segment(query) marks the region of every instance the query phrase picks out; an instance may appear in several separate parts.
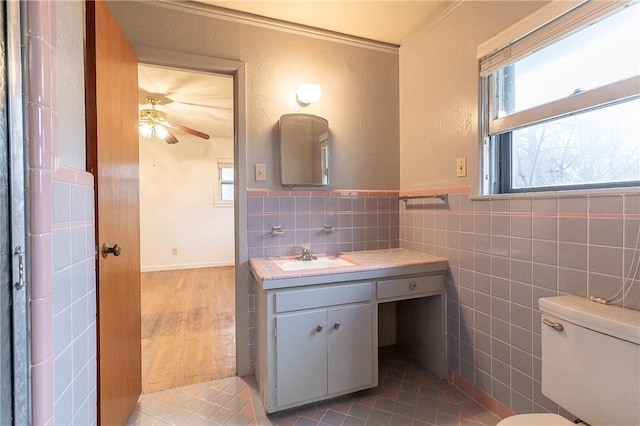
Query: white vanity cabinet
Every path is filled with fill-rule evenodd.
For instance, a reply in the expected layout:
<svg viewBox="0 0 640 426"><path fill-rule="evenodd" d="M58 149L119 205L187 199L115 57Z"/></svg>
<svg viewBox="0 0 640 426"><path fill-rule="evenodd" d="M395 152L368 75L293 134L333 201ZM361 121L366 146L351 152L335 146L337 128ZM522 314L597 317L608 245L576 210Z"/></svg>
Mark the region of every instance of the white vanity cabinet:
<svg viewBox="0 0 640 426"><path fill-rule="evenodd" d="M255 373L264 408L270 413L378 386L378 322L384 325L385 344L397 344L410 357L442 379L446 371L446 309L444 289L444 274L449 266L445 258L398 248L345 253L339 257L351 266L328 267L322 262L315 267L313 261L299 265L290 259L250 259L250 265L255 287ZM303 267L293 270L283 270L281 260Z"/></svg>
<svg viewBox="0 0 640 426"><path fill-rule="evenodd" d="M258 379L267 413L372 387L377 385L377 310L374 301L374 284L370 282L347 283L329 284L308 287L265 291L259 292L256 308L258 317L257 332L257 344Z"/></svg>

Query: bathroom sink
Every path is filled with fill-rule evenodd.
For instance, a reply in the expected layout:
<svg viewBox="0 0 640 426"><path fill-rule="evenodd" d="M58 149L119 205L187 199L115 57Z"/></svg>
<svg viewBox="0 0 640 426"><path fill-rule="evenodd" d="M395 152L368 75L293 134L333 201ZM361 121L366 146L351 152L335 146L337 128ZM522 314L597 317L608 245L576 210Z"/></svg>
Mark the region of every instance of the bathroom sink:
<svg viewBox="0 0 640 426"><path fill-rule="evenodd" d="M319 257L315 259L307 261L303 261L294 259L288 259L274 260L274 263L282 270L286 272L316 269L334 268L337 267L353 266L353 263L341 258L332 256L325 257Z"/></svg>

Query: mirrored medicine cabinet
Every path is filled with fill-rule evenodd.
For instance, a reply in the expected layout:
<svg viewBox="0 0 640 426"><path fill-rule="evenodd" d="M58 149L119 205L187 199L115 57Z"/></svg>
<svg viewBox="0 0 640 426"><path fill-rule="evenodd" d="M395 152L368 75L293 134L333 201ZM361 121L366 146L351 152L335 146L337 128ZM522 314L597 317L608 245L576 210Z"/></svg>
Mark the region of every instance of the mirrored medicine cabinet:
<svg viewBox="0 0 640 426"><path fill-rule="evenodd" d="M279 121L280 161L281 173L281 185L286 186L319 186L328 185L329 181L328 128L328 120L314 115L297 113L283 115Z"/></svg>

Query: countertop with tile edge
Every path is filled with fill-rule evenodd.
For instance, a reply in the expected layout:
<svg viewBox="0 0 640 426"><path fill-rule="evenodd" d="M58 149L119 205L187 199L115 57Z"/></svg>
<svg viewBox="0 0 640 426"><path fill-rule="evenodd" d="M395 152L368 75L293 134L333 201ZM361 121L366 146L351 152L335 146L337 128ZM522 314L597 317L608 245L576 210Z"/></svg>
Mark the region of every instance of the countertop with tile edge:
<svg viewBox="0 0 640 426"><path fill-rule="evenodd" d="M277 266L274 260L287 259L282 257L276 258L250 258L250 268L255 279L264 290L320 284L372 279L443 272L448 269L448 260L442 257L400 248L362 251L339 253L335 255L354 264L340 267L309 269L298 271L284 271Z"/></svg>

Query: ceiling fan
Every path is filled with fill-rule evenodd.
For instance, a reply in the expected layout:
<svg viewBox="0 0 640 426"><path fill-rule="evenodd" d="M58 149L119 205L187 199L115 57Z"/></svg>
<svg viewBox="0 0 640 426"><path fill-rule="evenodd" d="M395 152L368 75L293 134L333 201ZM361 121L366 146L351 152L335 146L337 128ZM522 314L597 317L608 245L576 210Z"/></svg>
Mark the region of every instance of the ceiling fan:
<svg viewBox="0 0 640 426"><path fill-rule="evenodd" d="M139 132L143 137L150 138L154 136L164 140L169 144L174 144L180 142L170 130L175 130L202 138L206 140L210 139L209 135L191 128L167 121L165 113L156 109L160 101L158 98L149 96L145 98L151 105L151 109L141 109L139 119Z"/></svg>

